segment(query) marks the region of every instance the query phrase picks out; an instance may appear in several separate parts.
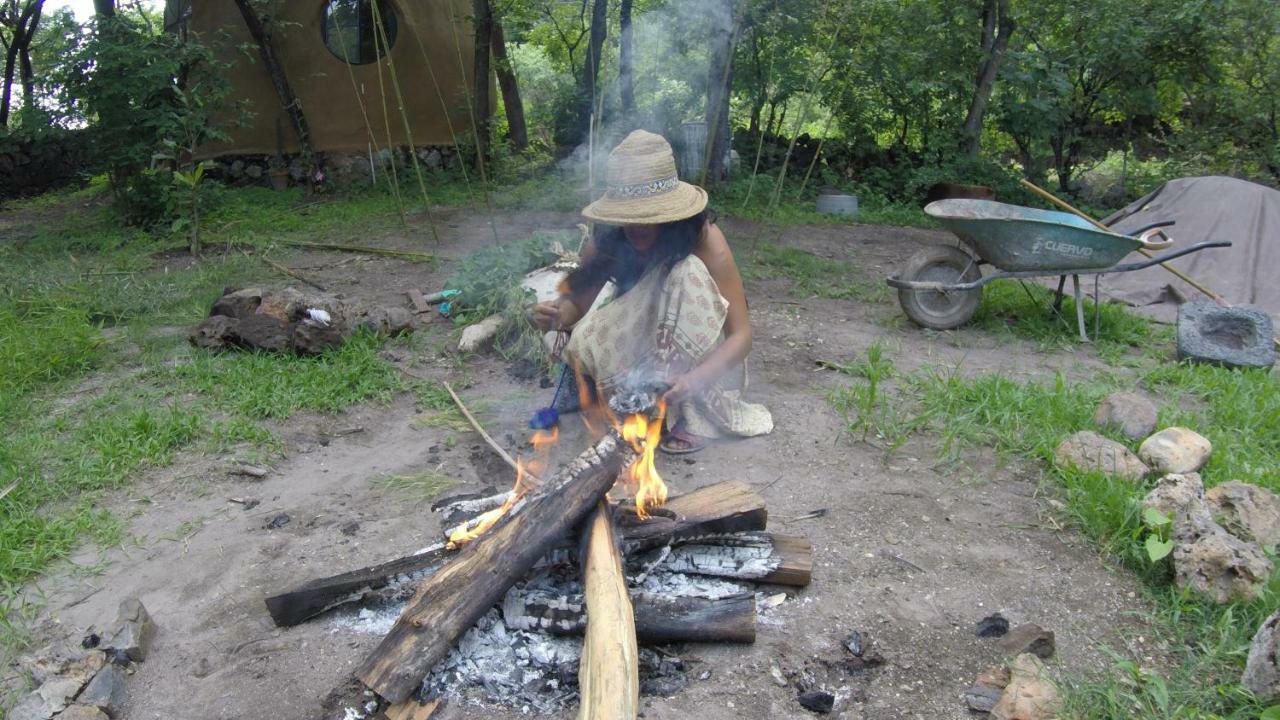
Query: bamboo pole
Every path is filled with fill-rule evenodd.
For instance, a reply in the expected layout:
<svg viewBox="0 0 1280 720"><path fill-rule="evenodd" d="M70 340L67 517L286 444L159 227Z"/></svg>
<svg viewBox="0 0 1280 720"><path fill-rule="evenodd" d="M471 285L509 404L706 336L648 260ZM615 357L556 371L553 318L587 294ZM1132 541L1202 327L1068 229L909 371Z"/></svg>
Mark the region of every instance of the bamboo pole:
<svg viewBox="0 0 1280 720"><path fill-rule="evenodd" d="M1098 228L1110 232L1114 232L1102 223L1037 185L1025 179L1020 179L1020 183L1026 188L1040 197L1086 220ZM1160 266L1219 304L1226 307L1231 307L1231 303L1224 297L1176 268L1162 262ZM1137 248L1138 252L1149 258L1153 257L1151 253L1142 248ZM1280 349L1280 338L1273 337L1273 343Z"/></svg>

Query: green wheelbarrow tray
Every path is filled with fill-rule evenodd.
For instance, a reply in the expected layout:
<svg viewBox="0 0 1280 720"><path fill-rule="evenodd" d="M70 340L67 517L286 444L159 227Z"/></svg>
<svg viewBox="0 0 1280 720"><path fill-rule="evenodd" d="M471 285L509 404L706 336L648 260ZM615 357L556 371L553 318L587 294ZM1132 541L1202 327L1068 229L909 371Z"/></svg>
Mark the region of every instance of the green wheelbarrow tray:
<svg viewBox="0 0 1280 720"><path fill-rule="evenodd" d="M1037 209L985 200L965 199L948 199L930 203L923 210L974 250L980 260L1002 270L1013 271L1050 271L1056 273L1100 269L1114 266L1136 249L1158 250L1171 244L1153 242L1148 238L1157 234L1156 226L1146 228L1141 236L1131 236L1100 230L1085 219L1069 213Z"/></svg>

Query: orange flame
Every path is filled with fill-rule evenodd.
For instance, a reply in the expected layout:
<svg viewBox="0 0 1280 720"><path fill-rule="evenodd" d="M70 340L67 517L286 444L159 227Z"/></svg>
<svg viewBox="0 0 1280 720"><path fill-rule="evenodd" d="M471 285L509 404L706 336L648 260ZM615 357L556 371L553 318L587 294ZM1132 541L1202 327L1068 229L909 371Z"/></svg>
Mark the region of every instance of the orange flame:
<svg viewBox="0 0 1280 720"><path fill-rule="evenodd" d="M649 509L664 504L667 498L667 487L655 467L654 456L659 444L666 411L665 403L658 401L658 416L652 419L645 414L631 414L623 420L620 430L623 437L639 455L625 473L627 484L634 487L637 516L643 519L649 517Z"/></svg>
<svg viewBox="0 0 1280 720"><path fill-rule="evenodd" d="M558 441L558 428L552 428L549 432L541 430L535 432L530 441L535 451L535 458L529 462L528 471L524 459L517 459L515 483L508 497L501 506L478 516L471 521L461 525L450 534L447 547L453 550L477 538L493 527L511 508L515 503L532 489L531 475L540 474L546 466L549 455L550 447Z"/></svg>

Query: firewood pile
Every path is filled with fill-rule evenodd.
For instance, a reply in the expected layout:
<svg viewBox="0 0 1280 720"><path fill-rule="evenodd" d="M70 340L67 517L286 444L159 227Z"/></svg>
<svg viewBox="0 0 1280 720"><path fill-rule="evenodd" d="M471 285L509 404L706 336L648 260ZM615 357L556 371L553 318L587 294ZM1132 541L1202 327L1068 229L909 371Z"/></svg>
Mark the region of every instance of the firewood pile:
<svg viewBox="0 0 1280 720"><path fill-rule="evenodd" d="M410 594L395 624L354 673L357 680L381 699L379 706L390 720L428 718L439 702L441 667L468 631L501 623L507 631L530 631L565 637L582 636L577 675L580 718L635 718L638 713L640 646L682 642L751 643L756 636L757 596L750 592L704 597L665 594L652 580L655 574L801 587L809 584L812 562L808 539L768 532L766 508L761 497L742 482L726 482L704 487L657 504L666 494L638 491L636 501L611 502L607 495L614 485L652 466L657 425L635 432L630 417L556 472L524 486L524 491L439 505L452 539L382 564L314 580L265 599L275 623L287 627L343 606ZM549 576L571 578L570 582L546 583Z"/></svg>

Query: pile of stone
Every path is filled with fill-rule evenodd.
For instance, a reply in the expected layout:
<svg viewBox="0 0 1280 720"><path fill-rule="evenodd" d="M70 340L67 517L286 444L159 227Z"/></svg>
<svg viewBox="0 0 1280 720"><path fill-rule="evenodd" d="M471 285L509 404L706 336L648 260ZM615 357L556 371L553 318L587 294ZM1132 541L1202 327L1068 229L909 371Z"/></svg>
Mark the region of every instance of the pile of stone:
<svg viewBox="0 0 1280 720"><path fill-rule="evenodd" d="M996 720L1049 720L1057 717L1061 709L1058 689L1042 661L1052 658L1056 651L1055 634L1034 623L1022 623L1010 629L1008 621L997 613L982 620L977 624L976 635L985 638L998 637L997 645L1013 659L1008 664L991 667L978 676L974 684L963 696L967 707L973 713L988 713Z"/></svg>
<svg viewBox="0 0 1280 720"><path fill-rule="evenodd" d="M6 717L10 720L111 720L123 717L127 678L134 670L133 664L145 661L156 632L156 626L140 601L130 598L121 603L118 616L108 633L101 636L91 632L78 647L50 646L33 656L22 659L22 663L37 687L18 701Z"/></svg>
<svg viewBox="0 0 1280 720"><path fill-rule="evenodd" d="M208 317L190 332L190 340L195 346L213 349L256 349L277 352L291 351L301 354L317 354L340 346L355 330L364 329L377 333L392 335L412 331L416 328L414 314L405 308L389 306L362 309L329 294L314 292L303 292L291 286L276 291L257 288L229 289L214 303Z"/></svg>
<svg viewBox="0 0 1280 720"><path fill-rule="evenodd" d="M1080 431L1065 439L1054 452L1057 465L1105 473L1136 483L1154 474L1160 478L1141 504L1170 519L1169 538L1175 543L1172 552L1176 584L1219 603L1257 597L1272 576L1273 564L1266 553L1280 543L1280 498L1267 489L1237 481L1225 482L1207 491L1198 472L1214 450L1209 440L1187 427L1169 427L1155 432L1157 413L1152 401L1135 393L1114 393L1101 403L1093 420L1100 428L1114 430L1133 442L1141 441L1136 454L1124 445L1091 431Z"/></svg>

